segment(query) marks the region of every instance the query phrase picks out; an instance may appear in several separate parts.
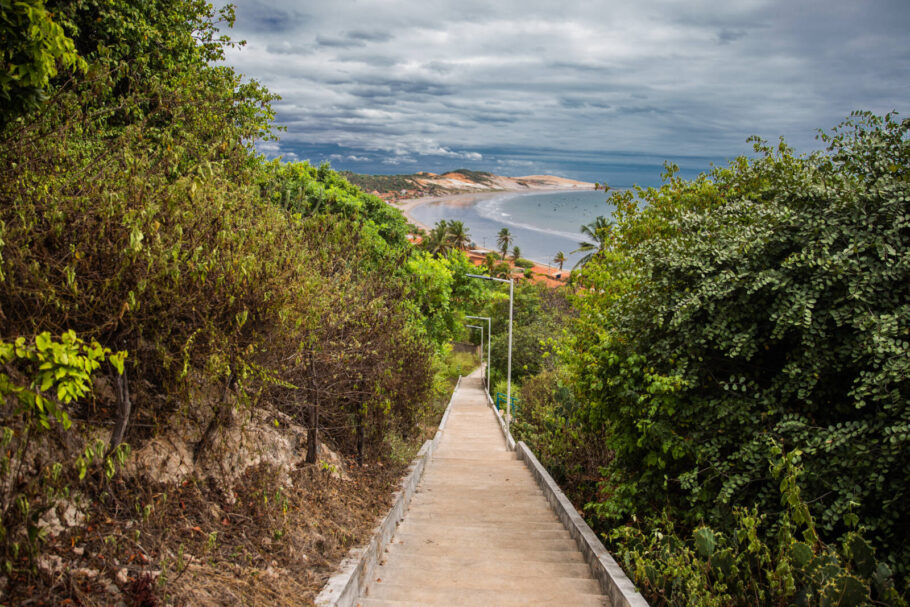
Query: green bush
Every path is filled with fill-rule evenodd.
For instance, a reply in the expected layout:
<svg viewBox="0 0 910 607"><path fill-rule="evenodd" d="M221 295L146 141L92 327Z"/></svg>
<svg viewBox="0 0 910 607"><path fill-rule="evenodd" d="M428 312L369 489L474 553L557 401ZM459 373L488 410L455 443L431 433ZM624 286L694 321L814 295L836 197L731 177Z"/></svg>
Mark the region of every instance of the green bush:
<svg viewBox="0 0 910 607"><path fill-rule="evenodd" d="M53 438L70 431L72 423L68 410L73 403L91 394L93 377L106 362L114 373L122 374L127 352L113 353L96 342L86 343L70 331L57 338L44 331L31 340L20 337L11 342L0 341L0 427L0 565L6 574L12 573L19 560L33 561L40 551L47 534L39 519L59 499L70 494L65 478L72 476L84 479L90 466L96 462L102 463L107 479L111 478L128 453L128 447L120 445L108 452L103 442L86 446L82 454L72 459L61 457L45 448L35 454L34 445L47 445Z"/></svg>
<svg viewBox="0 0 910 607"><path fill-rule="evenodd" d="M755 606L764 605L837 606L846 607L872 604L902 606L907 603L895 590L890 567L876 560L874 551L859 531L850 530L839 545L829 546L820 541L807 505L801 496L797 480L799 469L795 464L799 452L781 455L779 447L771 446L778 460L771 470L774 478L780 481L780 498L785 510L777 522L777 533L766 540L759 530L767 525L767 516L752 509L734 508L735 528L728 534L703 525L696 527L688 537L679 535L668 515L647 518L643 524L622 526L612 532L610 538L623 563L652 605L720 607L730 605Z"/></svg>
<svg viewBox="0 0 910 607"><path fill-rule="evenodd" d="M546 358L555 350L555 343L572 312L565 290L548 288L544 285L521 281L514 286L512 353L512 370L513 392L524 379L537 373L544 367ZM495 287L497 294L480 315L492 317L491 359L491 380L493 384L506 377L508 357L509 303L507 286Z"/></svg>
<svg viewBox="0 0 910 607"><path fill-rule="evenodd" d="M564 376L565 374L553 360L548 357L541 371L533 376L524 378L521 385L512 388L518 399L519 405L511 426L511 431L516 440L524 441L574 503L583 505L597 498L598 483L601 478L600 470L610 458L610 451L603 440L591 440L587 434L580 432L576 418L581 408Z"/></svg>
<svg viewBox="0 0 910 607"><path fill-rule="evenodd" d="M590 510L605 523L667 508L672 519L691 528L703 521L727 531L735 526L734 509L757 507L763 514L777 511L777 485L767 474L770 440L803 453L801 487L823 538L830 543L847 536L847 518L857 515L879 555L904 580L910 559L906 538L910 516L910 337L910 120L858 114L824 138L828 151L798 158L782 143L776 150L757 142L758 158L742 158L688 183L671 175L662 188L636 191L645 205L635 203L632 193L615 193L616 225L605 234L606 245L583 270L577 303L580 314L565 352L583 410L575 417L592 440L604 440L616 456L606 465L602 494ZM773 528L773 518L763 526L763 533Z"/></svg>
<svg viewBox="0 0 910 607"><path fill-rule="evenodd" d="M267 162L256 153L252 142L269 135L272 95L219 62L232 43L217 30L218 20L234 21L231 7L217 11L201 0L153 0L142 4L88 0L53 6L54 25L15 33L41 45L49 34L57 41L40 60L44 70L28 100L14 99L20 114L0 126L0 388L0 425L11 430L4 452L30 443L22 439L49 426L54 438L70 422L84 433L104 427L117 415L110 403L94 400L86 387L71 399L41 400L40 393L53 386L40 379L37 393L29 387L20 350L42 354L68 344L86 356L128 350L126 362L89 369L97 381L130 391L131 409L125 440L136 445L188 417L207 428L194 447L194 457L201 457L234 406L277 405L308 426L318 422L340 451L370 458L416 429L421 406L432 391L432 365L438 349L457 329L461 308L481 289L463 275L474 266L456 254L429 266L406 240L407 225L401 213L355 188L327 166ZM49 449L32 441L30 453L13 455L36 463L63 461L67 470L84 455L62 438ZM43 474L28 484L7 489L36 505L53 486ZM11 535L2 538L2 558L15 560L18 553ZM38 393L25 416L13 401ZM35 19L47 21L52 13L32 12ZM9 360L6 344L11 344L18 359ZM62 360L83 360L71 351ZM57 77L48 66L59 59ZM103 443L91 453L106 455Z"/></svg>

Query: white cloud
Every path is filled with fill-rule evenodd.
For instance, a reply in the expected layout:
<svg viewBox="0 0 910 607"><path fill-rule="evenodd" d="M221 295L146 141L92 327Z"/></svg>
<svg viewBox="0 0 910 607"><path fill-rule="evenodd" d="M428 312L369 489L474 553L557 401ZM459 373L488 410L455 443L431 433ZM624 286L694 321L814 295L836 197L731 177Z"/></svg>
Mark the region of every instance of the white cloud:
<svg viewBox="0 0 910 607"><path fill-rule="evenodd" d="M910 22L910 4L903 0L803 0L722 0L642 0L636 3L524 0L445 0L437 3L369 0L302 3L297 0L240 0L236 37L249 40L246 48L228 53L228 61L248 76L258 78L284 99L276 105L279 121L289 127L282 144L340 145L340 160L367 161L366 151L390 153L390 164L424 156L496 162L485 150L497 146L588 152L624 151L721 156L748 151L744 138L755 133L772 139L784 134L796 146L813 147L815 130L832 126L853 109L905 110L910 94L910 48L905 41ZM275 153L277 148L259 147L265 153Z"/></svg>

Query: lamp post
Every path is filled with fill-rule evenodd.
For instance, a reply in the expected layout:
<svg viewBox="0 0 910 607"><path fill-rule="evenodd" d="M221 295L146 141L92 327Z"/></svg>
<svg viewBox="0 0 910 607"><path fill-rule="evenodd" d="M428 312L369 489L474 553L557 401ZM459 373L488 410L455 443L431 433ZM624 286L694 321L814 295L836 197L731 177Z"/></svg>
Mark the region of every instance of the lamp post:
<svg viewBox="0 0 910 607"><path fill-rule="evenodd" d="M481 332L480 346L481 350L481 364L483 361L483 345L484 327L481 325L474 325L466 324L465 326L468 328L479 329Z"/></svg>
<svg viewBox="0 0 910 607"><path fill-rule="evenodd" d="M509 322L508 345L507 374L507 408L506 419L507 427L511 423L511 369L512 347L513 304L514 284L514 279L502 279L483 275L469 274L465 275L469 277L498 282L509 283Z"/></svg>
<svg viewBox="0 0 910 607"><path fill-rule="evenodd" d="M490 386L490 375L491 353L491 317L485 317L466 315L464 318L480 320L487 320L487 360L486 379L487 389L489 392Z"/></svg>

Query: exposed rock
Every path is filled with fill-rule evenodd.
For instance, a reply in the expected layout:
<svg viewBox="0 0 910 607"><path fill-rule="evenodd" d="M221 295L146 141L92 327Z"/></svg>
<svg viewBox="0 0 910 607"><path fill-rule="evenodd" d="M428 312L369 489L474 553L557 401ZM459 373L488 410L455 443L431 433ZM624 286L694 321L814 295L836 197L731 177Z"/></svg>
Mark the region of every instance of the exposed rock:
<svg viewBox="0 0 910 607"><path fill-rule="evenodd" d="M72 527L81 526L85 521L85 515L82 509L77 504L78 495L71 500L60 499L40 517L38 524L39 527L45 530L50 537L56 536Z"/></svg>
<svg viewBox="0 0 910 607"><path fill-rule="evenodd" d="M133 451L131 457L127 460L124 471L129 476L142 476L159 482L176 483L181 481L192 473L194 469L191 451L187 443L178 437L170 436L159 436L146 443L141 449Z"/></svg>
<svg viewBox="0 0 910 607"><path fill-rule="evenodd" d="M84 577L90 579L94 579L99 575L100 571L96 569L82 567L84 568L78 568L71 570L71 575L77 577Z"/></svg>
<svg viewBox="0 0 910 607"><path fill-rule="evenodd" d="M64 570L64 563L61 557L54 554L41 554L37 557L36 561L38 569L47 574L53 576Z"/></svg>
<svg viewBox="0 0 910 607"><path fill-rule="evenodd" d="M239 415L232 415L228 426L221 429L207 450L203 451L194 465L193 450L198 439L187 426L180 426L151 440L133 453L127 461L124 472L130 476L138 476L161 482L178 483L191 476L213 479L231 499L231 486L251 467L266 464L278 471L278 482L286 486L292 485L290 471L305 461L306 429L294 423L288 416L275 412L248 413L245 420L238 420ZM342 458L321 441L318 453L319 465L337 478L348 479Z"/></svg>

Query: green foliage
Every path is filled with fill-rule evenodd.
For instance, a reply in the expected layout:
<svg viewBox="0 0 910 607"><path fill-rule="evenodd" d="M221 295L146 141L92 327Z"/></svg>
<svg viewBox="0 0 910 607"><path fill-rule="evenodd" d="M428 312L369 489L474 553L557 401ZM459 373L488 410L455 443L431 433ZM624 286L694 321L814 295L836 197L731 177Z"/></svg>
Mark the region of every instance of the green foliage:
<svg viewBox="0 0 910 607"><path fill-rule="evenodd" d="M374 196L364 194L324 164L266 162L252 145L270 134L273 95L220 62L233 43L218 28L234 21L231 6L217 11L203 0L155 0L139 3L116 0L59 1L44 9L35 2L4 4L2 68L40 60L43 75L29 81L48 93L25 98L15 91L5 97L22 115L0 126L0 389L3 439L0 505L3 509L2 556L16 581L28 581L40 546L39 518L74 488L104 502L123 484L111 480L130 448L123 443L111 452L94 436L113 420L127 422L126 441L137 446L169 426L185 425L196 456L203 456L235 407L278 407L304 424L318 416L321 432L342 453L375 459L419 428L421 412L433 389L433 366L444 343L460 330L464 306L475 308L482 287L464 276L474 268L461 252L434 259L410 245L403 215ZM9 34L20 16L40 22ZM92 383L107 388L92 399ZM21 583L13 602L31 587Z"/></svg>
<svg viewBox="0 0 910 607"><path fill-rule="evenodd" d="M547 357L555 350L556 342L571 313L570 307L565 291L521 280L514 287L512 354L512 384L519 384L540 371L546 363ZM507 370L509 305L508 285L497 286L497 297L491 301L481 315L492 317L492 332L491 349L492 353L491 376L492 383L505 378Z"/></svg>
<svg viewBox="0 0 910 607"><path fill-rule="evenodd" d="M460 174L466 177L476 183L489 183L494 176L492 173L481 171L474 171L466 169L457 169L448 173Z"/></svg>
<svg viewBox="0 0 910 607"><path fill-rule="evenodd" d="M471 373L480 363L477 356L468 352L449 352L443 359L443 364L437 371L445 379L449 381L457 380L458 376L465 376Z"/></svg>
<svg viewBox="0 0 910 607"><path fill-rule="evenodd" d="M10 343L0 341L0 369L7 365L30 379L26 385L19 385L7 373L0 371L0 398L13 397L18 404L18 413L34 419L41 426L49 430L51 417L60 423L65 431L72 425L64 406L86 396L91 390L90 377L106 359L118 372L122 374L126 352L113 353L96 342L88 344L78 338L73 331L69 331L56 340L46 332L39 333L30 344L23 336Z"/></svg>
<svg viewBox="0 0 910 607"><path fill-rule="evenodd" d="M469 229L459 220L440 220L424 238L420 246L425 250L435 256L443 255L453 250L466 250L471 244Z"/></svg>
<svg viewBox="0 0 910 607"><path fill-rule="evenodd" d="M582 252L586 254L576 262L575 267L583 267L604 249L605 244L609 240L612 223L602 216L598 216L592 223L581 226L580 230L583 235L590 239L585 241L579 242L579 247L573 253ZM564 255L560 262L559 255L553 260L561 266L565 261Z"/></svg>
<svg viewBox="0 0 910 607"><path fill-rule="evenodd" d="M63 26L55 19L55 15L46 8L44 0L0 0L0 93L0 127L23 112L36 109L44 98L51 79L57 75L59 67L78 72L88 69L85 60L77 53L73 40L67 36Z"/></svg>
<svg viewBox="0 0 910 607"><path fill-rule="evenodd" d="M418 186L416 180L420 175L372 175L358 174L347 171L342 171L341 174L346 180L367 192L374 191L383 193L390 192L399 192L402 190L411 190ZM436 188L430 188L431 193Z"/></svg>
<svg viewBox="0 0 910 607"><path fill-rule="evenodd" d="M514 237L508 229L504 227L499 230L497 237L497 244L501 255L501 259L505 260L508 249L514 244Z"/></svg>
<svg viewBox="0 0 910 607"><path fill-rule="evenodd" d="M31 340L20 337L10 342L0 340L0 405L5 410L0 425L0 553L0 561L7 575L22 565L32 567L47 532L39 523L41 515L54 505L56 498L69 492L63 473L66 467L82 481L93 464L102 464L107 480L111 478L129 455L129 445L123 444L109 454L103 441L86 447L83 454L70 461L59 461L46 451L37 455L30 451L30 445L43 444L58 430L69 431L72 423L68 409L92 393L92 377L105 361L121 374L127 352L114 353L94 341L86 343L69 330L57 339L44 331Z"/></svg>
<svg viewBox="0 0 910 607"><path fill-rule="evenodd" d="M562 251L557 252L552 261L555 264L559 266L559 270L562 271L564 263L568 260L565 255Z"/></svg>
<svg viewBox="0 0 910 607"><path fill-rule="evenodd" d="M557 482L563 487L574 503L584 505L598 496L598 483L601 479L600 469L610 459L610 452L604 441L593 441L578 423L576 417L581 408L580 404L575 398L565 375L554 355L548 351L542 362L542 368L538 374L524 378L516 391L520 404L511 426L511 431L516 440L522 440L528 445Z"/></svg>
<svg viewBox="0 0 910 607"><path fill-rule="evenodd" d="M604 248L583 268L576 304L580 315L564 353L583 409L575 416L588 436L606 441L615 456L606 467L601 497L591 508L603 523L667 507L671 519L691 528L703 520L726 531L735 527L734 509L756 507L760 513L775 513L778 490L766 471L771 441L802 454L800 486L822 538L831 543L850 532L844 517L858 517L882 560L904 579L910 558L906 542L910 480L907 440L910 436L910 204L910 121L859 113L824 138L829 151L798 158L783 143L775 149L757 142L757 159L740 158L689 183L676 177L671 166L664 187L634 192L646 205L637 204L630 193L615 193L616 223L605 235ZM771 519L761 525L763 534L780 524Z"/></svg>
<svg viewBox="0 0 910 607"><path fill-rule="evenodd" d="M433 342L440 346L454 338L462 329L464 310L476 308L483 288L475 281L465 275L474 271L474 267L462 251L453 251L444 257L435 257L423 252L416 253L408 260L407 271L412 276L411 301L423 319L428 335Z"/></svg>
<svg viewBox="0 0 910 607"><path fill-rule="evenodd" d="M895 590L890 569L875 558L874 551L859 531L850 530L838 546L830 546L819 541L814 521L796 483L799 470L794 464L797 453L781 455L777 447L778 463L772 466L774 477L780 481L780 499L785 509L779 521L777 533L767 539L758 531L767 524L767 516L752 508L734 508L735 526L728 534L701 524L687 537L680 534L667 514L646 519L645 524L621 526L609 534L615 549L638 585L653 605L704 606L748 605L855 606L873 604L901 606L907 603Z"/></svg>
<svg viewBox="0 0 910 607"><path fill-rule="evenodd" d="M262 198L270 201L292 213L298 213L305 216L330 214L377 232L389 247L400 248L407 246L407 225L401 212L378 198L364 193L326 165L315 168L305 162L285 163L276 160L262 165L257 178Z"/></svg>

